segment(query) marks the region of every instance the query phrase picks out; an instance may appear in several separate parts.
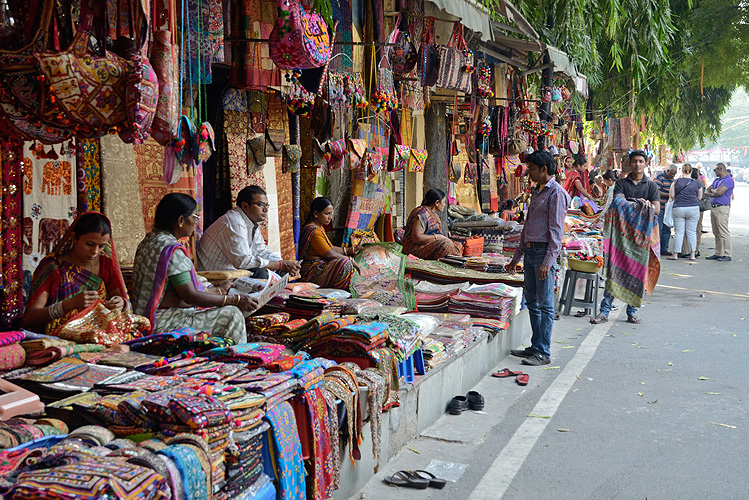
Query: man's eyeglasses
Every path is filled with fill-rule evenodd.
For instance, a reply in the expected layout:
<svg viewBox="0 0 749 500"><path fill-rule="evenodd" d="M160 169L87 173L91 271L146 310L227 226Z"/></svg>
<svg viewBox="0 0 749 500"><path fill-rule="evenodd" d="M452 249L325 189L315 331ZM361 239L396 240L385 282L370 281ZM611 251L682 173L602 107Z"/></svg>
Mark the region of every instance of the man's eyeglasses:
<svg viewBox="0 0 749 500"><path fill-rule="evenodd" d="M253 202L253 204L258 206L259 207L264 210L267 209L269 209L270 205L269 203L259 202Z"/></svg>

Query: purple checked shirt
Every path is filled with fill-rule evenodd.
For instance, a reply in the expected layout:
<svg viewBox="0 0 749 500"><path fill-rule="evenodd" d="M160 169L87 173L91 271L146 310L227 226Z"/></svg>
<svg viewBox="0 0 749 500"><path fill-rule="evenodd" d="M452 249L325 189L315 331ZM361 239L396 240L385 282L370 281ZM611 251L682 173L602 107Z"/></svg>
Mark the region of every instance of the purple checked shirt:
<svg viewBox="0 0 749 500"><path fill-rule="evenodd" d="M548 243L543 265L551 267L561 250L564 231L564 222L570 201L570 195L557 183L555 179L551 178L540 192L537 187L533 189L531 200L526 221L521 234L520 244L512 259L518 261L524 252L526 243Z"/></svg>

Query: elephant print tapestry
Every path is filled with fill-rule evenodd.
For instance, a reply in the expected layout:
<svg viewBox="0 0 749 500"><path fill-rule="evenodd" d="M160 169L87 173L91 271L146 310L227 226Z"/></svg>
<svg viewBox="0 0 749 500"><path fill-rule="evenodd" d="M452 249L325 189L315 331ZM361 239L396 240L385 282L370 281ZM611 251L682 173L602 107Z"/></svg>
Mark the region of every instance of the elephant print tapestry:
<svg viewBox="0 0 749 500"><path fill-rule="evenodd" d="M77 215L76 156L69 143L58 144L44 147L38 143L24 142L22 163L21 167L23 176L23 215L22 242L24 285L24 299L26 299L33 273L41 259L51 252Z"/></svg>

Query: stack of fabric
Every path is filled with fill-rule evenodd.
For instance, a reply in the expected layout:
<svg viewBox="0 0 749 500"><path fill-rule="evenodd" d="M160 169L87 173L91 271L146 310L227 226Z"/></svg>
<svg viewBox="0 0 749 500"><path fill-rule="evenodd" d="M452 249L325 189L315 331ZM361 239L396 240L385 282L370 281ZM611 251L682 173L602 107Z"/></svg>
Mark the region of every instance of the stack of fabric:
<svg viewBox="0 0 749 500"><path fill-rule="evenodd" d="M447 312L449 307L449 297L459 291L456 289L450 292L435 293L417 292L416 294L417 308L420 312L435 312L433 313Z"/></svg>
<svg viewBox="0 0 749 500"><path fill-rule="evenodd" d="M466 263L468 259L467 257L455 256L448 256L439 259L439 261L457 268L466 268Z"/></svg>
<svg viewBox="0 0 749 500"><path fill-rule="evenodd" d="M399 363L403 361L420 347L422 332L419 324L414 321L398 315L390 314L364 314L359 316L358 323L366 323L371 322L387 324L386 332L387 346L393 351Z"/></svg>
<svg viewBox="0 0 749 500"><path fill-rule="evenodd" d="M256 425L240 434L235 434L235 441L236 447L228 454L225 467L225 473L226 483L218 494L214 495L214 499L229 499L253 486L261 477L263 468L262 461L263 434L271 428L267 422L259 421Z"/></svg>
<svg viewBox="0 0 749 500"><path fill-rule="evenodd" d="M512 298L500 298L487 294L482 294L467 292L462 292L450 297L449 311L452 313L459 313L468 314L473 317L496 318L508 318L512 310Z"/></svg>
<svg viewBox="0 0 749 500"><path fill-rule="evenodd" d="M286 302L286 311L293 318L311 319L325 312L332 312L336 314L340 313L341 307L337 299L331 299L321 295L312 294L307 296L291 295Z"/></svg>
<svg viewBox="0 0 749 500"><path fill-rule="evenodd" d="M484 272L487 270L488 260L482 257L467 257L465 268L468 269Z"/></svg>
<svg viewBox="0 0 749 500"><path fill-rule="evenodd" d="M433 368L446 360L448 357L445 346L443 343L428 336L424 341L424 343L421 349L425 364L429 369Z"/></svg>
<svg viewBox="0 0 749 500"><path fill-rule="evenodd" d="M481 327L488 332L496 335L500 332L505 330L509 327L509 323L501 320L486 318L472 318L471 322L471 326Z"/></svg>
<svg viewBox="0 0 749 500"><path fill-rule="evenodd" d="M305 346L305 350L314 356L320 356L334 359L345 358L366 358L369 352L382 346L388 338L389 325L385 323L372 320L359 320L355 323L351 323L325 335L311 340Z"/></svg>

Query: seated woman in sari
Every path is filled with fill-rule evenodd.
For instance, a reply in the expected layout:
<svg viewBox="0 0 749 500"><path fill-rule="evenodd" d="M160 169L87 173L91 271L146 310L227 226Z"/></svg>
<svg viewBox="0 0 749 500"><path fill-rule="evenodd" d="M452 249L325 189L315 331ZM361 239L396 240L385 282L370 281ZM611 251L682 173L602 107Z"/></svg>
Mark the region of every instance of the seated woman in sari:
<svg viewBox="0 0 749 500"><path fill-rule="evenodd" d="M323 288L335 288L347 290L350 285L354 270L360 271L358 266L351 257L356 254L357 249L337 247L332 245L326 233L324 226L331 223L334 208L331 201L323 197L318 197L313 200L304 226L301 232L299 242L299 258L302 262L300 274L303 280L314 283Z"/></svg>
<svg viewBox="0 0 749 500"><path fill-rule="evenodd" d="M111 224L105 216L96 212L88 212L79 216L50 254L41 261L34 273L28 302L21 325L27 329L54 335L77 313L100 299L109 310L122 311L127 305L127 293L111 239Z"/></svg>
<svg viewBox="0 0 749 500"><path fill-rule="evenodd" d="M196 331L211 331L213 336L232 338L238 343L246 342L245 320L241 311L253 311L258 303L246 294L226 295L227 287L215 287L207 291L199 281L192 261L178 239L193 235L199 215L194 212L197 206L196 200L182 193L170 193L162 198L156 209L154 228L139 245L136 251L134 269L133 307L135 312L150 319L153 333L161 333L183 327L191 327Z"/></svg>
<svg viewBox="0 0 749 500"><path fill-rule="evenodd" d="M433 188L426 192L421 205L412 211L405 226L402 241L404 254L411 254L422 259L431 260L436 260L449 255L463 255L463 249L460 243L452 241L442 233L441 220L437 214L443 211L447 205L445 193L441 189Z"/></svg>
<svg viewBox="0 0 749 500"><path fill-rule="evenodd" d="M590 192L589 178L586 166L586 161L584 158L580 157L574 160L574 169L565 172L566 178L563 187L567 191L571 198L578 197L582 197L589 200L594 199Z"/></svg>

